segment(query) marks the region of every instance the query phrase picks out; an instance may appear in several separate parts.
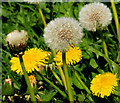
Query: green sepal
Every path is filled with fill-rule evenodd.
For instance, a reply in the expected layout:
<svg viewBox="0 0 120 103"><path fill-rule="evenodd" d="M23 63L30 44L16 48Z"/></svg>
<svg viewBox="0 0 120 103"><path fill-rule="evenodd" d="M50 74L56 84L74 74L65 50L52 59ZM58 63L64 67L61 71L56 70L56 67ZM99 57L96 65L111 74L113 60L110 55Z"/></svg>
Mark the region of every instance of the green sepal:
<svg viewBox="0 0 120 103"><path fill-rule="evenodd" d="M2 86L2 95L5 96L9 96L14 95L14 90L13 86L8 83L4 84Z"/></svg>

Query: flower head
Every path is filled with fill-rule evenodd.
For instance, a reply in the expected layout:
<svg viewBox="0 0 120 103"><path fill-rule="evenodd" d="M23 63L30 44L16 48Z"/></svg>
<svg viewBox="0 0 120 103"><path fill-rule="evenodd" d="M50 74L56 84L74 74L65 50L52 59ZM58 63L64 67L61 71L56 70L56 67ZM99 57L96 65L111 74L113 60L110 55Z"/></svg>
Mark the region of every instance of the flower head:
<svg viewBox="0 0 120 103"><path fill-rule="evenodd" d="M22 47L25 47L27 43L28 39L28 37L27 32L23 30L19 31L17 30L13 30L15 31L11 32L7 35L5 40L8 45L9 45L12 50L17 50L15 49L20 50L24 48Z"/></svg>
<svg viewBox="0 0 120 103"><path fill-rule="evenodd" d="M117 81L118 79L116 77L116 73L115 75L111 73L107 72L109 73L100 74L95 76L95 78L93 78L92 82L91 80L91 87L90 88L93 94L99 97L100 96L102 98L104 98L104 96L109 96L110 94L114 92L114 86L118 86Z"/></svg>
<svg viewBox="0 0 120 103"><path fill-rule="evenodd" d="M109 8L107 8L107 6L102 3L91 3L86 5L81 9L81 11L79 13L79 17L80 23L84 28L90 31L96 31L96 29L101 29L101 30L109 24L110 24L110 23L112 19L112 15Z"/></svg>
<svg viewBox="0 0 120 103"><path fill-rule="evenodd" d="M39 70L38 65L43 65L44 67L45 63L47 63L46 59L49 59L49 54L51 53L41 50L43 49L31 48L33 49L29 49L27 52L26 50L23 56L22 55L23 60L27 73L31 72L35 70L39 71L37 70ZM12 57L10 61L11 63L11 70L16 71L18 73L24 74L23 73L20 63L19 58L20 57Z"/></svg>
<svg viewBox="0 0 120 103"><path fill-rule="evenodd" d="M66 53L66 63L67 65L70 64L72 65L79 62L82 58L82 54L80 49L78 48L80 47L70 47L70 48ZM54 59L56 63L56 65L61 66L63 65L62 60L62 52L59 51Z"/></svg>
<svg viewBox="0 0 120 103"><path fill-rule="evenodd" d="M29 78L32 88L34 84L35 86L37 82L35 76L34 75L30 75Z"/></svg>
<svg viewBox="0 0 120 103"><path fill-rule="evenodd" d="M44 30L44 38L46 43L52 50L64 52L69 48L69 45L76 45L80 42L83 35L82 30L82 28L80 27L78 22L72 18L68 18L62 17L61 18L57 18L49 23L45 29Z"/></svg>

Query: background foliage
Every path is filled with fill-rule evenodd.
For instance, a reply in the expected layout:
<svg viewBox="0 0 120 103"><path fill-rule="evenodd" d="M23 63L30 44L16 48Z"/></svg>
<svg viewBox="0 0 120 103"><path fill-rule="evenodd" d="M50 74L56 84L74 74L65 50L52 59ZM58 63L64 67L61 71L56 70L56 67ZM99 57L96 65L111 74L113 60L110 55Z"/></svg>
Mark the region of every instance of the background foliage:
<svg viewBox="0 0 120 103"><path fill-rule="evenodd" d="M21 75L17 74L10 70L10 60L12 56L9 49L6 44L5 41L5 36L10 32L16 29L19 30L25 30L28 32L29 38L28 45L26 49L35 47L40 48L44 49L42 50L50 51L50 50L45 43L43 37L44 30L44 26L41 17L35 4L24 3L14 2L8 2L2 4L2 50L2 79L8 78L8 76L13 79L13 82L18 84L20 87L24 83ZM107 30L104 31L105 39L106 42L108 47L108 53L111 60L110 60L105 57L99 32L89 32L85 30L84 31L84 35L83 42L79 44L80 49L81 48L83 56L82 60L74 66L75 69L81 77L83 81L84 81L88 88L90 87L90 83L91 81L97 74L107 72L111 72L115 73L117 70L118 66L116 62L118 49L118 44L116 31L114 19L112 19L112 21ZM48 23L55 18L60 17L72 17L78 20L78 16L79 12L84 5L88 3L86 2L63 2L65 3L59 2L42 2L39 4L44 15L46 22ZM36 74L35 74L38 81L42 81L43 82L42 87L43 85L43 88L39 90L38 94L40 95L42 101L50 101L61 102L65 101L65 99L61 97L61 95L40 77ZM73 92L74 96L78 102L81 101L89 101L88 99L85 91L74 75L75 74L72 74L71 68L69 65L69 71L71 82L72 80ZM95 96L93 96L94 100L98 103L105 102L120 102L120 95L119 97L117 93L113 94L107 98L102 99ZM56 79L49 69L46 73L46 77L50 80L55 83ZM118 15L119 20L120 22L120 3L116 3L116 7ZM15 89L15 93L19 94L19 92L17 92L21 89L15 85L14 84ZM103 4L105 4L110 8L112 13L111 4L112 3L107 2ZM64 91L64 87L62 86L58 83L59 88ZM59 76L59 73L57 69L55 69L55 71ZM46 95L42 95L40 92L44 93ZM20 101L25 101L25 99L24 99ZM40 85L38 84L38 86L42 86ZM26 91L21 91L24 92Z"/></svg>

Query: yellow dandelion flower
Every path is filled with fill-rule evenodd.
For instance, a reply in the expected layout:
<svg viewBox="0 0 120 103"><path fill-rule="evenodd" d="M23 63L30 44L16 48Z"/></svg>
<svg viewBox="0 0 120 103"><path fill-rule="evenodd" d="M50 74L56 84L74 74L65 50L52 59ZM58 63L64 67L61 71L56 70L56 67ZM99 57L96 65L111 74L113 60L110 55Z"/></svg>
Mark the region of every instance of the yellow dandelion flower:
<svg viewBox="0 0 120 103"><path fill-rule="evenodd" d="M109 96L110 94L114 92L114 86L118 86L117 82L118 78L116 78L116 73L115 75L109 72L108 73L100 74L95 76L95 78L93 78L92 82L91 80L91 85L90 89L94 95L95 95L99 97L104 98L104 96Z"/></svg>
<svg viewBox="0 0 120 103"><path fill-rule="evenodd" d="M66 63L67 65L70 64L72 65L79 62L82 58L82 53L79 47L70 47L70 48L66 53ZM56 63L56 65L61 66L63 65L62 60L62 52L59 51L54 59Z"/></svg>
<svg viewBox="0 0 120 103"><path fill-rule="evenodd" d="M37 82L35 76L34 75L30 75L29 78L32 88L34 84L35 86Z"/></svg>
<svg viewBox="0 0 120 103"><path fill-rule="evenodd" d="M47 64L46 60L50 58L49 57L50 53L42 50L43 49L31 48L33 49L29 49L27 52L26 50L23 56L22 55L23 60L27 73L31 73L32 71L37 70L38 71L39 70L38 65L40 65L44 66L45 64L46 62ZM23 73L20 63L19 58L20 57L12 57L10 61L11 63L11 70L16 71L18 73L24 74Z"/></svg>

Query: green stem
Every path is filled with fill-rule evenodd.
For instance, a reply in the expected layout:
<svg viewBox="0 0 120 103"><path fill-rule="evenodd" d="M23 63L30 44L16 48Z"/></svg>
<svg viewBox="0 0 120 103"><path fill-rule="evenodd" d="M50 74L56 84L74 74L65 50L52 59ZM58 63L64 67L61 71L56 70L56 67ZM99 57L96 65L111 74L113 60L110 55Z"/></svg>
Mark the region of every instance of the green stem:
<svg viewBox="0 0 120 103"><path fill-rule="evenodd" d="M66 90L67 90L67 88L65 78L64 74L61 68L61 67L58 66L58 69L59 71L63 82ZM41 17L44 25L46 28L47 25L43 14L40 8L39 4L37 4L37 7L39 11ZM55 58L56 54L54 50L52 50L54 56Z"/></svg>
<svg viewBox="0 0 120 103"><path fill-rule="evenodd" d="M19 56L20 62L24 75L28 88L31 98L31 101L35 103L37 103L35 97L33 89L31 86L29 78L25 69L25 67L23 61L21 53Z"/></svg>
<svg viewBox="0 0 120 103"><path fill-rule="evenodd" d="M90 95L91 93L87 86L85 84L81 79L80 77L74 69L73 71L76 77L79 81L80 83L86 91L88 94L88 99L92 102L94 103L94 101L91 97ZM72 67L73 67L73 66L72 65Z"/></svg>
<svg viewBox="0 0 120 103"><path fill-rule="evenodd" d="M107 58L109 58L107 48L106 42L105 42L103 34L101 32L101 35L100 33L103 45L104 52Z"/></svg>
<svg viewBox="0 0 120 103"><path fill-rule="evenodd" d="M100 36L101 36L103 47L104 52L107 59L109 59L109 57L107 47L104 37L104 35L100 30L99 32ZM113 73L113 70L110 64L109 65L110 69Z"/></svg>
<svg viewBox="0 0 120 103"><path fill-rule="evenodd" d="M95 102L89 94L88 94L87 98L93 103L95 103Z"/></svg>
<svg viewBox="0 0 120 103"><path fill-rule="evenodd" d="M66 80L67 87L69 99L71 103L72 102L75 101L73 99L71 87L70 81L68 73L68 71L66 63L66 53L62 53L63 66Z"/></svg>
<svg viewBox="0 0 120 103"><path fill-rule="evenodd" d="M58 65L58 69L62 80L66 90L67 90L66 79L65 81L65 76L61 67L59 66Z"/></svg>
<svg viewBox="0 0 120 103"><path fill-rule="evenodd" d="M40 8L39 4L37 2L37 7L41 17L45 28L47 25L47 24L45 20L44 16L41 9ZM54 50L52 50L53 52L54 57L56 54Z"/></svg>
<svg viewBox="0 0 120 103"><path fill-rule="evenodd" d="M103 46L103 47L106 57L109 58L107 50L107 46L104 39L102 40Z"/></svg>
<svg viewBox="0 0 120 103"><path fill-rule="evenodd" d="M118 53L117 62L119 62L120 64L120 26L117 13L114 1L112 0L111 0L111 4L113 12L115 22L116 26L117 33L118 41Z"/></svg>
<svg viewBox="0 0 120 103"><path fill-rule="evenodd" d="M45 27L47 26L46 22L41 9L40 8L39 4L37 2L37 7L42 19L43 23Z"/></svg>
<svg viewBox="0 0 120 103"><path fill-rule="evenodd" d="M115 22L116 26L117 34L119 43L120 43L120 27L118 17L115 5L113 0L111 0L111 4L113 12ZM119 45L120 45L120 44L119 44Z"/></svg>
<svg viewBox="0 0 120 103"><path fill-rule="evenodd" d="M74 69L74 73L76 77L79 81L80 83L89 95L90 94L92 93L90 91L81 79L80 77Z"/></svg>
<svg viewBox="0 0 120 103"><path fill-rule="evenodd" d="M113 12L115 22L116 26L117 33L118 41L118 53L117 62L120 63L120 26L118 17L117 12L114 1L112 0L111 0L111 4ZM120 79L120 68L118 68L118 76ZM118 84L119 92L120 90L120 83L118 83ZM120 92L119 93L120 96Z"/></svg>
<svg viewBox="0 0 120 103"><path fill-rule="evenodd" d="M44 80L56 89L63 97L67 98L67 95L62 91L55 85L49 80L41 74L40 74Z"/></svg>
<svg viewBox="0 0 120 103"><path fill-rule="evenodd" d="M52 72L55 77L60 84L63 85L62 82L59 77L54 71L53 69Z"/></svg>
<svg viewBox="0 0 120 103"><path fill-rule="evenodd" d="M116 26L117 35L118 39L118 51L117 62L120 63L120 26L118 17L115 5L113 1L114 0L111 0L111 2L113 13ZM118 78L120 78L120 68L118 68ZM120 83L118 83L118 91L120 91ZM119 94L120 96L120 92L118 92Z"/></svg>

